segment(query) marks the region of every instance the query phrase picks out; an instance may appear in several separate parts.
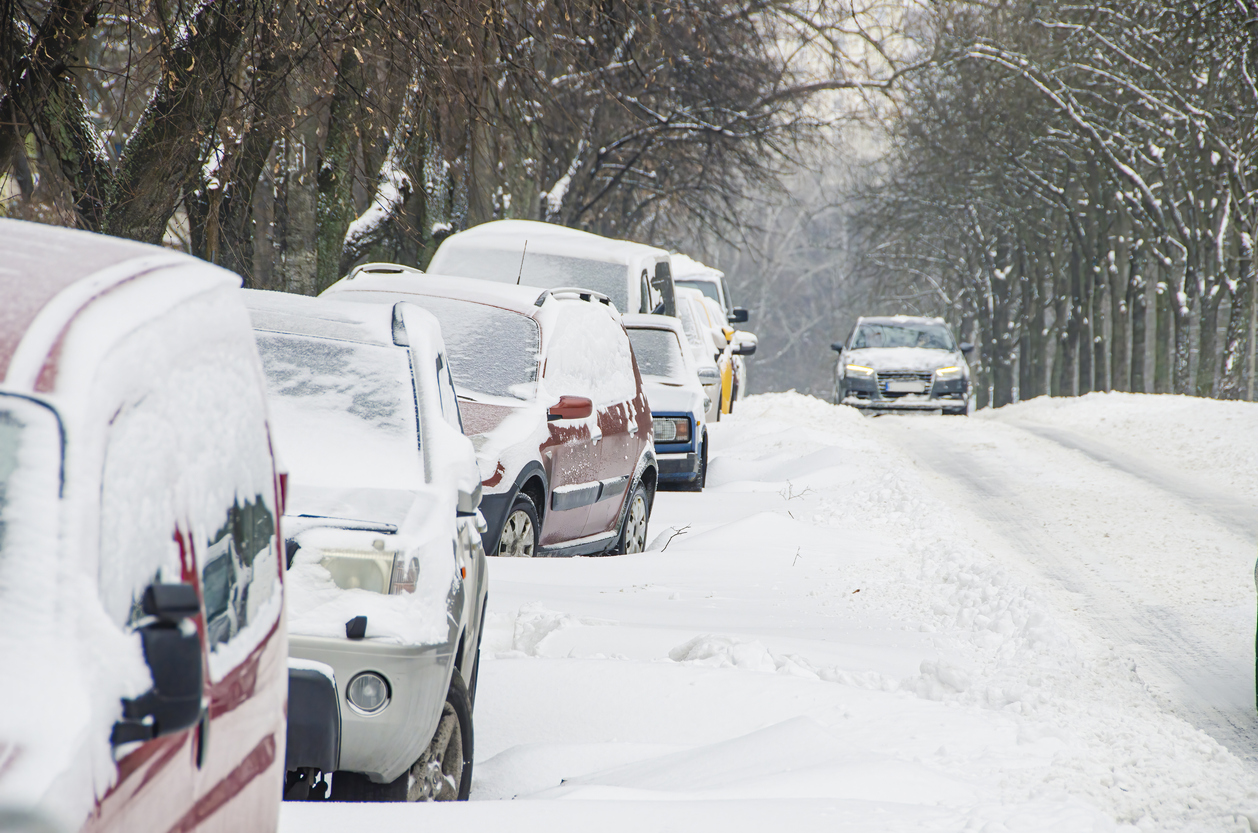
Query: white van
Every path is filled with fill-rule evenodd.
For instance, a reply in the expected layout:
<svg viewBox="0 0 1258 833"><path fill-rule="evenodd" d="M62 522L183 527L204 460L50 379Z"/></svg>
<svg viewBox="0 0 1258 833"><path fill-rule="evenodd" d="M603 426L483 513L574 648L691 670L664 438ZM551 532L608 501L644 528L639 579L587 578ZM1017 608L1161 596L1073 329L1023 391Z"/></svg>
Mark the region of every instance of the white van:
<svg viewBox="0 0 1258 833"><path fill-rule="evenodd" d="M459 276L547 289L578 288L592 290L608 297L619 312L674 314L675 306L670 254L665 250L639 243L617 240L557 225L533 221L503 220L486 223L456 234L443 241L428 266L428 271L438 275Z"/></svg>

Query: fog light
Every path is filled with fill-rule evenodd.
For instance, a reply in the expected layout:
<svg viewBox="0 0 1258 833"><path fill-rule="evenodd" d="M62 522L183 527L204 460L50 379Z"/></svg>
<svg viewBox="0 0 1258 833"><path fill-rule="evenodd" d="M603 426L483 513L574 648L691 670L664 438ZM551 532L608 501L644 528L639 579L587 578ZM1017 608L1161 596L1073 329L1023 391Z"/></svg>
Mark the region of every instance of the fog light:
<svg viewBox="0 0 1258 833"><path fill-rule="evenodd" d="M363 672L352 679L346 688L346 697L351 707L356 711L364 715L373 715L378 713L386 707L390 700L390 692L387 680L382 676L373 672Z"/></svg>

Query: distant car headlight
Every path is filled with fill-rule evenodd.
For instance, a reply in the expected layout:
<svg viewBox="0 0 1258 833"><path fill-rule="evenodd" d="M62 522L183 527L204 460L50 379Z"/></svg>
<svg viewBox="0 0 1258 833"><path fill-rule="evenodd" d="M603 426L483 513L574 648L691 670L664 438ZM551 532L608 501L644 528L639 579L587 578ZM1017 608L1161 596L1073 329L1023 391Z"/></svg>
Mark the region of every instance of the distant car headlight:
<svg viewBox="0 0 1258 833"><path fill-rule="evenodd" d="M875 373L874 369L869 367L852 364L847 364L845 368L847 375L860 378L872 378Z"/></svg>
<svg viewBox="0 0 1258 833"><path fill-rule="evenodd" d="M949 366L936 369L935 374L940 381L957 379L962 376L962 368L959 366Z"/></svg>
<svg viewBox="0 0 1258 833"><path fill-rule="evenodd" d="M382 546L372 550L323 549L320 564L328 570L334 583L342 589L361 589L383 594L397 594L414 591L418 579L419 565L418 558L401 558L397 552L384 550Z"/></svg>
<svg viewBox="0 0 1258 833"><path fill-rule="evenodd" d="M671 443L676 442L688 442L690 438L690 429L689 420L683 417L661 417L652 419L655 442Z"/></svg>
<svg viewBox="0 0 1258 833"><path fill-rule="evenodd" d="M361 672L351 680L346 689L346 698L351 706L357 711L365 715L371 715L376 714L383 710L390 702L390 690L388 682L384 677L374 672Z"/></svg>

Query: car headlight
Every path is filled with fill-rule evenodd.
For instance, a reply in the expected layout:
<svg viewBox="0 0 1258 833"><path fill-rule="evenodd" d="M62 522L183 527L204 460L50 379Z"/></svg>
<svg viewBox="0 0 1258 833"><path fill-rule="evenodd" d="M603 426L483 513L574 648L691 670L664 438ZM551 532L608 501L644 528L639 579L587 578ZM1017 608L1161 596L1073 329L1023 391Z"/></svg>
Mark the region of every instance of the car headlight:
<svg viewBox="0 0 1258 833"><path fill-rule="evenodd" d="M683 442L688 442L690 438L690 429L689 420L683 417L659 417L652 420L654 436L655 441L664 443Z"/></svg>
<svg viewBox="0 0 1258 833"><path fill-rule="evenodd" d="M418 579L419 563L417 558L404 558L394 551L384 550L382 546L372 550L323 549L320 564L329 572L334 583L342 589L361 589L383 594L397 594L414 591Z"/></svg>
<svg viewBox="0 0 1258 833"><path fill-rule="evenodd" d="M346 698L351 706L357 711L365 715L372 715L380 712L389 704L391 697L388 681L382 676L376 673L368 671L359 674L352 679L346 688Z"/></svg>
<svg viewBox="0 0 1258 833"><path fill-rule="evenodd" d="M949 366L936 369L935 374L939 380L953 380L961 377L963 369L959 366Z"/></svg>
<svg viewBox="0 0 1258 833"><path fill-rule="evenodd" d="M875 373L874 369L864 366L852 364L846 364L846 374L854 377L865 378L869 378L873 377Z"/></svg>

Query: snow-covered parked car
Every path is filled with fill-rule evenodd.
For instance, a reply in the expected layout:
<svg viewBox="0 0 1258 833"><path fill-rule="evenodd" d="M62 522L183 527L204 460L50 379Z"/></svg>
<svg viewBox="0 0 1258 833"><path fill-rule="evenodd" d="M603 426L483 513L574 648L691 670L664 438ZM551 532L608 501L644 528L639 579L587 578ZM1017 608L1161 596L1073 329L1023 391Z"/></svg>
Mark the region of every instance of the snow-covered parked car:
<svg viewBox="0 0 1258 833"><path fill-rule="evenodd" d="M688 350L684 346L685 336L680 320L669 315L624 315L623 320L633 348L652 416L654 447L659 468L659 483L662 488L669 485L692 491L702 490L706 481L708 442L705 415L711 402L700 383Z"/></svg>
<svg viewBox="0 0 1258 833"><path fill-rule="evenodd" d="M729 324L746 323L749 319L749 312L744 308L735 306L723 272L708 266L685 255L673 254L671 258L675 286L698 290L718 303L725 312Z"/></svg>
<svg viewBox="0 0 1258 833"><path fill-rule="evenodd" d="M686 340L685 345L696 369L697 375L709 402L705 415L707 422L719 421L724 383L721 364L717 364L722 354L698 308L700 292L694 289L678 287L676 291L677 306L676 316L682 325Z"/></svg>
<svg viewBox="0 0 1258 833"><path fill-rule="evenodd" d="M276 830L284 763L287 665L282 554L277 528L281 490L270 447L263 373L235 275L197 259L165 249L84 232L0 219L0 422L0 772L0 829L24 819L25 829L122 833L144 830Z"/></svg>
<svg viewBox="0 0 1258 833"><path fill-rule="evenodd" d="M479 225L444 239L427 267L431 273L543 288L583 288L607 296L621 313L675 313L670 254L665 250L632 241L617 240L549 223L520 220L500 220Z"/></svg>
<svg viewBox="0 0 1258 833"><path fill-rule="evenodd" d="M290 592L288 609L291 665L286 798L323 798L329 773L333 800L465 800L470 788L473 754L472 712L487 588L484 553L479 534L480 476L471 442L464 436L439 324L417 306L350 304L271 292L244 292L266 374L277 450L289 471L284 533Z"/></svg>
<svg viewBox="0 0 1258 833"><path fill-rule="evenodd" d="M836 404L846 404L868 412L909 411L941 411L946 414L967 415L971 388L970 371L964 356L974 348L966 342L958 344L943 319L910 316L860 317L846 342L836 342L830 346L840 354L836 366Z"/></svg>
<svg viewBox="0 0 1258 833"><path fill-rule="evenodd" d="M489 531L485 538L487 552L505 556L564 555L633 552L643 549L658 473L651 437L651 416L626 331L608 298L588 291L512 286L465 278L425 275L397 266L357 271L326 290L323 297L392 304L408 301L421 305L442 323L467 435L472 438L484 477L482 507Z"/></svg>

